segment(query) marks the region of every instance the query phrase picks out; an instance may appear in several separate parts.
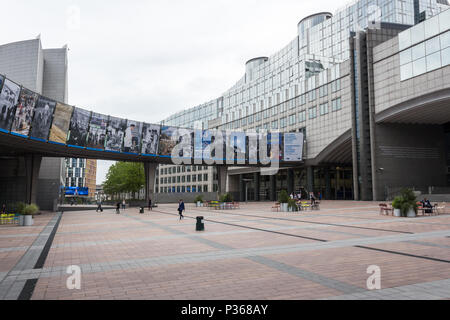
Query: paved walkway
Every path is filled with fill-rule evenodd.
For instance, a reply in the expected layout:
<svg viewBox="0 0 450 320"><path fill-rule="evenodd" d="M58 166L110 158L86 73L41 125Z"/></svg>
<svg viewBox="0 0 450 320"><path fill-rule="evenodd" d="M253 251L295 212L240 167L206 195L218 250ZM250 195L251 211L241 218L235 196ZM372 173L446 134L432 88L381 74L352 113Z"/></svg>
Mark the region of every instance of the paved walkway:
<svg viewBox="0 0 450 320"><path fill-rule="evenodd" d="M174 205L161 205L153 211L139 214L137 209L128 209L117 215L114 210L69 212L36 216L34 227L0 226L0 299L188 299L192 300L221 299L450 299L450 215L412 218L399 218L379 215L378 204L373 202L323 201L320 211L293 213L271 212L271 203L248 203L235 210L219 211L187 205L186 218L180 221ZM367 290L368 266L377 265L381 271L381 290ZM67 289L67 268L73 265L81 267L81 289ZM205 232L195 232L195 216L205 216Z"/></svg>

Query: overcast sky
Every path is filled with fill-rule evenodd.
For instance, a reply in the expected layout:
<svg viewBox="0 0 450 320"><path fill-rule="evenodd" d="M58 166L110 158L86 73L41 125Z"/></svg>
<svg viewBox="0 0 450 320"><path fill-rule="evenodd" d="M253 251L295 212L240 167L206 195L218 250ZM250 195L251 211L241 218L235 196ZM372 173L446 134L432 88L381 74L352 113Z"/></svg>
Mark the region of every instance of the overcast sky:
<svg viewBox="0 0 450 320"><path fill-rule="evenodd" d="M296 24L307 15L323 11L333 12L350 0L140 0L118 1L69 0L11 1L0 0L2 11L2 30L0 34L1 44L34 38L41 33L43 48L57 48L67 44L69 48L69 104L107 114L135 120L157 123L175 112L198 105L220 96L245 73L245 61L258 56L269 56L288 44L297 34ZM98 161L97 183L102 183L111 162Z"/></svg>

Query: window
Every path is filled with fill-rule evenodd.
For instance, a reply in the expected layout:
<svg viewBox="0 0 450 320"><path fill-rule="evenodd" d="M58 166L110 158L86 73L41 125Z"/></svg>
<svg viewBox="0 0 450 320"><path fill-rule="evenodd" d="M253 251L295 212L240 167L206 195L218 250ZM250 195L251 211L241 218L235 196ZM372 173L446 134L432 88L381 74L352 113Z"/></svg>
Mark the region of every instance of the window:
<svg viewBox="0 0 450 320"><path fill-rule="evenodd" d="M316 106L309 108L309 119L313 119L317 117L317 110Z"/></svg>
<svg viewBox="0 0 450 320"><path fill-rule="evenodd" d="M337 98L337 99L332 100L332 111L336 111L341 109L341 98Z"/></svg>
<svg viewBox="0 0 450 320"><path fill-rule="evenodd" d="M310 102L315 100L316 98L316 90L313 90L308 93L309 100Z"/></svg>
<svg viewBox="0 0 450 320"><path fill-rule="evenodd" d="M437 69L441 67L441 54L440 52L436 52L431 54L426 57L426 71L428 72Z"/></svg>
<svg viewBox="0 0 450 320"><path fill-rule="evenodd" d="M204 174L203 177L204 181L208 181L208 174Z"/></svg>
<svg viewBox="0 0 450 320"><path fill-rule="evenodd" d="M320 104L320 115L324 115L328 113L328 103L322 103L324 104Z"/></svg>
<svg viewBox="0 0 450 320"><path fill-rule="evenodd" d="M271 128L274 129L278 129L278 120L274 120L273 122L272 120Z"/></svg>
<svg viewBox="0 0 450 320"><path fill-rule="evenodd" d="M302 110L304 111L299 112L298 118L298 122L300 123L306 121L306 110Z"/></svg>
<svg viewBox="0 0 450 320"><path fill-rule="evenodd" d="M296 115L294 114L290 115L289 116L289 125L294 125L296 122Z"/></svg>
<svg viewBox="0 0 450 320"><path fill-rule="evenodd" d="M413 61L413 76L416 76L422 74L426 72L426 65L425 58L420 58L420 59Z"/></svg>
<svg viewBox="0 0 450 320"><path fill-rule="evenodd" d="M208 185L204 185L203 188L203 192L208 192Z"/></svg>
<svg viewBox="0 0 450 320"><path fill-rule="evenodd" d="M284 117L280 119L280 128L285 128L287 125L286 117Z"/></svg>

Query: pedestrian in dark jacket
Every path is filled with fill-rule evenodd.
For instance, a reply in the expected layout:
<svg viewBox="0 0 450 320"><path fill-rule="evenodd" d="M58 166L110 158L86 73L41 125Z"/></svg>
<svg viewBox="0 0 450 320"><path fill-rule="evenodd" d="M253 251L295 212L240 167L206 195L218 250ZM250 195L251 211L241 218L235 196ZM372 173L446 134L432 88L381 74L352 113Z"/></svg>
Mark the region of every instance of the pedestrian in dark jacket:
<svg viewBox="0 0 450 320"><path fill-rule="evenodd" d="M185 212L185 207L184 203L182 199L179 200L179 205L178 210L180 217L180 221L183 217L184 218L183 214L182 214L184 210Z"/></svg>
<svg viewBox="0 0 450 320"><path fill-rule="evenodd" d="M116 205L116 214L120 214L120 208L121 204L119 201Z"/></svg>
<svg viewBox="0 0 450 320"><path fill-rule="evenodd" d="M148 208L151 212L152 209L152 201L153 200L149 199Z"/></svg>

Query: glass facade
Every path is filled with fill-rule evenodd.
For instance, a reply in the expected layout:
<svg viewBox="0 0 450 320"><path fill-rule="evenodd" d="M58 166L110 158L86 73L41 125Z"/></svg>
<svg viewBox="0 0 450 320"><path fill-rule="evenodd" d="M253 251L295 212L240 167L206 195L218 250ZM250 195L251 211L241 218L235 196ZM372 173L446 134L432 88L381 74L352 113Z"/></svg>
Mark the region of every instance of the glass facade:
<svg viewBox="0 0 450 320"><path fill-rule="evenodd" d="M399 43L400 75L401 81L432 71L450 64L449 58L450 46L450 10L446 10L440 14L431 18L404 31L399 34Z"/></svg>
<svg viewBox="0 0 450 320"><path fill-rule="evenodd" d="M225 130L270 130L291 131L317 124L322 118L341 115L349 101L342 93L342 87L349 88L341 71L341 63L346 62L350 59L350 39L355 32L372 26L374 21L414 26L399 34L399 42L401 53L401 68L402 80L436 69L449 63L450 35L445 31L449 29L450 21L449 10L439 19L435 15L449 7L436 0L357 0L349 3L332 14L325 12L304 18L298 25L298 35L283 48L271 56L252 59L246 65L245 74L228 90L220 97L202 105L179 112L162 122L166 125L205 129L214 128ZM425 23L415 25L415 9L426 18ZM208 172L213 180L210 185L210 190L217 191L212 172ZM359 138L359 124L355 125ZM359 92L355 92L357 100Z"/></svg>

